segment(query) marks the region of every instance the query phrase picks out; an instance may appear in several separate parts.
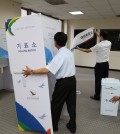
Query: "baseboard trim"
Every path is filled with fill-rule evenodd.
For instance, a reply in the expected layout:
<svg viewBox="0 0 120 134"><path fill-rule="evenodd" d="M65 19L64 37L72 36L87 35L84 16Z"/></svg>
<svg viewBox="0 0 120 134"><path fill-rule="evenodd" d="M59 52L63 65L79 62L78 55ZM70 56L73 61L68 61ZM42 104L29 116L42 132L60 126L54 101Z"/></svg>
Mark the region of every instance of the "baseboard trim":
<svg viewBox="0 0 120 134"><path fill-rule="evenodd" d="M113 71L120 72L120 70L116 69L110 69L108 70Z"/></svg>
<svg viewBox="0 0 120 134"><path fill-rule="evenodd" d="M94 67L83 66L75 65L75 67L83 68L94 69Z"/></svg>
<svg viewBox="0 0 120 134"><path fill-rule="evenodd" d="M94 69L94 67L83 66L75 65L75 67L83 68ZM115 71L120 72L120 70L116 69L109 69L109 71Z"/></svg>

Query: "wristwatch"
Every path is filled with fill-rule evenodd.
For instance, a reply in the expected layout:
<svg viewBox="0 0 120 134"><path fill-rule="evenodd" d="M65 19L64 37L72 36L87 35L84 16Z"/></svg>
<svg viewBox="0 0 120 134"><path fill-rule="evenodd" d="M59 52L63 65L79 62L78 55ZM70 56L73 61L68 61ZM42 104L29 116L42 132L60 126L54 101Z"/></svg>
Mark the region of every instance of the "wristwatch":
<svg viewBox="0 0 120 134"><path fill-rule="evenodd" d="M30 70L30 75L34 74L33 73L33 70Z"/></svg>

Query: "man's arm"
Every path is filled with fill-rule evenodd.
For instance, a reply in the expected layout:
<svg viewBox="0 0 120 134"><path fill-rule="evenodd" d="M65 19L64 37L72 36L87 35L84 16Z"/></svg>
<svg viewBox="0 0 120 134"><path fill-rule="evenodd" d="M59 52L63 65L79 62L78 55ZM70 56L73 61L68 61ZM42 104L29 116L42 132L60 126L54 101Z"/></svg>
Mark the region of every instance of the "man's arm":
<svg viewBox="0 0 120 134"><path fill-rule="evenodd" d="M64 62L64 58L60 58L62 57L58 55L59 56L55 56L48 66L44 67L46 68L34 69L35 70L32 69L27 66L26 65L26 69L23 70L23 75L26 77L32 74L48 74L46 73L50 72L54 75L55 75L63 64Z"/></svg>
<svg viewBox="0 0 120 134"><path fill-rule="evenodd" d="M46 68L39 68L41 69L32 70L32 73L35 74L46 74L50 71Z"/></svg>
<svg viewBox="0 0 120 134"><path fill-rule="evenodd" d="M44 68L36 69L34 70L30 68L27 66L26 65L26 69L23 70L23 73L25 77L26 77L32 74L46 74L50 71L46 68Z"/></svg>
<svg viewBox="0 0 120 134"><path fill-rule="evenodd" d="M92 52L91 49L84 49L77 47L77 49L83 52L89 53Z"/></svg>
<svg viewBox="0 0 120 134"><path fill-rule="evenodd" d="M99 39L100 39L100 35L97 33L95 29L94 30L95 35L96 34Z"/></svg>

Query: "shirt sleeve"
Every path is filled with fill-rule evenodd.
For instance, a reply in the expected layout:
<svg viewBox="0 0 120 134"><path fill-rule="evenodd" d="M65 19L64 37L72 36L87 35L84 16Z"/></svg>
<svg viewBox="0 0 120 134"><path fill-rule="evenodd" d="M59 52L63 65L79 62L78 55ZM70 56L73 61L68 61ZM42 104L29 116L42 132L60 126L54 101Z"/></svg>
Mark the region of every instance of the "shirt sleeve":
<svg viewBox="0 0 120 134"><path fill-rule="evenodd" d="M59 70L62 66L64 61L64 59L60 56L55 56L51 62L49 63L50 64L45 67L51 72L51 73L55 75Z"/></svg>
<svg viewBox="0 0 120 134"><path fill-rule="evenodd" d="M93 52L95 52L99 51L99 44L101 43L99 43L94 46L89 49Z"/></svg>

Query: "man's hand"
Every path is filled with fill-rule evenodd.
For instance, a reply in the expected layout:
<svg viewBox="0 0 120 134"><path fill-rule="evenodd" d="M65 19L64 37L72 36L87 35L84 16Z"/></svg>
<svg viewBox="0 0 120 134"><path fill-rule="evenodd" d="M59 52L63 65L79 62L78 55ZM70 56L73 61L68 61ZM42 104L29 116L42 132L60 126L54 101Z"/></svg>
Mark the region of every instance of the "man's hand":
<svg viewBox="0 0 120 134"><path fill-rule="evenodd" d="M83 49L78 47L77 45L76 49L82 51L83 51Z"/></svg>
<svg viewBox="0 0 120 134"><path fill-rule="evenodd" d="M26 77L30 75L31 75L32 71L32 69L30 69L27 65L25 70L24 68L23 71L23 75Z"/></svg>
<svg viewBox="0 0 120 134"><path fill-rule="evenodd" d="M93 31L96 35L96 37L97 35L100 40L100 36L97 32L96 29L93 29Z"/></svg>
<svg viewBox="0 0 120 134"><path fill-rule="evenodd" d="M115 103L120 100L120 97L119 96L115 96L110 100L114 103Z"/></svg>
<svg viewBox="0 0 120 134"><path fill-rule="evenodd" d="M80 49L77 45L75 48L76 49Z"/></svg>
<svg viewBox="0 0 120 134"><path fill-rule="evenodd" d="M80 50L80 51L88 53L93 51L90 50L92 49L87 49L79 48L77 45L76 49Z"/></svg>
<svg viewBox="0 0 120 134"><path fill-rule="evenodd" d="M96 30L97 29L93 29L93 31L99 38L99 35Z"/></svg>

